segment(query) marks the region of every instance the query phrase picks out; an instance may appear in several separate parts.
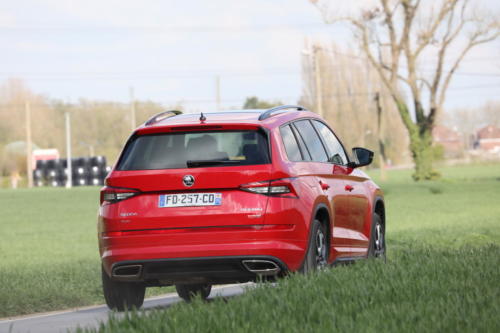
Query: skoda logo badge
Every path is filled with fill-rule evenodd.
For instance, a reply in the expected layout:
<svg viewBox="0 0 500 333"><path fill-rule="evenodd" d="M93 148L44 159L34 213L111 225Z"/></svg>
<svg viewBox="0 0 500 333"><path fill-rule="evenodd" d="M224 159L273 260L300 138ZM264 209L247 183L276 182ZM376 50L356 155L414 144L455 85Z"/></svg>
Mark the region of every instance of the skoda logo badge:
<svg viewBox="0 0 500 333"><path fill-rule="evenodd" d="M185 175L183 178L183 182L185 186L190 187L194 185L195 180L193 176L191 175Z"/></svg>

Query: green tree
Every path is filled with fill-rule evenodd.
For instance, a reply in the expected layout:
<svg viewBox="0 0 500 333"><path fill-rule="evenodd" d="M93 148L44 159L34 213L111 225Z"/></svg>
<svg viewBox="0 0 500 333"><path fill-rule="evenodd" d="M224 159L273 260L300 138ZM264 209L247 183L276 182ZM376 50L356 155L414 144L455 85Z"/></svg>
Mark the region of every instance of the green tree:
<svg viewBox="0 0 500 333"><path fill-rule="evenodd" d="M261 100L260 100L255 96L250 96L252 97L247 97L245 102L243 106L243 109L267 109L280 105L282 105L282 103L278 101L272 102Z"/></svg>

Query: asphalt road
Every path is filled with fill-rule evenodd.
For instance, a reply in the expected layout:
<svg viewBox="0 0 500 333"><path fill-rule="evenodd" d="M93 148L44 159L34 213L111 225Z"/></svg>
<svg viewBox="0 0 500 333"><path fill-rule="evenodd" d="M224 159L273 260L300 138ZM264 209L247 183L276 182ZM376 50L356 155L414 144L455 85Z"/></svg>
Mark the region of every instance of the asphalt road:
<svg viewBox="0 0 500 333"><path fill-rule="evenodd" d="M72 310L33 315L4 320L0 320L0 333L15 333L20 332L24 333L29 332L43 333L64 332L73 331L78 327L87 328L98 327L99 323L107 321L110 312L105 305L75 309L77 310ZM151 298L145 300L142 311L146 312L152 309L167 308L181 300L175 293L165 295ZM232 285L228 286L214 287L209 298L220 297L229 297L241 294L245 291L244 285Z"/></svg>

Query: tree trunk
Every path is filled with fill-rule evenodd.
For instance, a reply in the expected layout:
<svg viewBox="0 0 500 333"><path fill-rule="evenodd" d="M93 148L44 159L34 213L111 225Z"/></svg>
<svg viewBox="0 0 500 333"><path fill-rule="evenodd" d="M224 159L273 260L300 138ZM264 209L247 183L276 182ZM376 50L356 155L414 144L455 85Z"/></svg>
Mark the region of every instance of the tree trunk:
<svg viewBox="0 0 500 333"><path fill-rule="evenodd" d="M409 110L406 103L401 99L394 95L392 96L397 106L403 122L409 133L410 145L410 149L415 166L415 171L412 176L415 181L426 180L432 180L440 178L440 174L433 169L433 145L432 130L433 124L425 119L420 122L414 123L410 116Z"/></svg>
<svg viewBox="0 0 500 333"><path fill-rule="evenodd" d="M433 169L433 157L432 134L430 129L423 129L422 131L418 131L412 135L410 135L410 148L415 165L414 173L412 176L415 181L426 180L433 180L439 178L440 174Z"/></svg>

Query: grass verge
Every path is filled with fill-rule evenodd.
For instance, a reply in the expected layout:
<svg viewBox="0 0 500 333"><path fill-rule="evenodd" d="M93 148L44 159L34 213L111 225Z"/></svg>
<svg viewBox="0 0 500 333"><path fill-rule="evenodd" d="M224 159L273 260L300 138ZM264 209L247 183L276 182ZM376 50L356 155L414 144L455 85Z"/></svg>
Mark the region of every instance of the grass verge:
<svg viewBox="0 0 500 333"><path fill-rule="evenodd" d="M189 304L180 303L167 310L154 310L144 314L130 313L123 319L111 317L110 321L95 331L104 332L325 332L430 332L456 332L460 331L499 332L500 322L498 318L500 293L498 283L500 276L497 265L492 265L500 256L500 247L492 245L473 249L466 248L442 250L431 247L411 247L397 250L387 265L380 261L360 262L351 266L334 268L311 276L295 275L280 281L275 287L264 285L244 295L227 300L219 298L207 304L200 301Z"/></svg>
<svg viewBox="0 0 500 333"><path fill-rule="evenodd" d="M124 320L112 316L108 323L88 332L168 332L173 331L198 332L202 331L271 332L316 332L320 331L405 332L437 331L442 332L470 331L491 332L500 331L500 234L500 165L480 165L441 169L444 176L442 181L414 183L410 180L411 171L397 171L389 173L389 180L380 183L386 193L388 252L388 263L377 261L358 262L354 265L335 268L309 276L294 275L278 282L275 287L264 285L244 295L229 299L217 299L207 304L200 301L190 304L180 303L168 309L150 311L145 314L129 313Z"/></svg>

